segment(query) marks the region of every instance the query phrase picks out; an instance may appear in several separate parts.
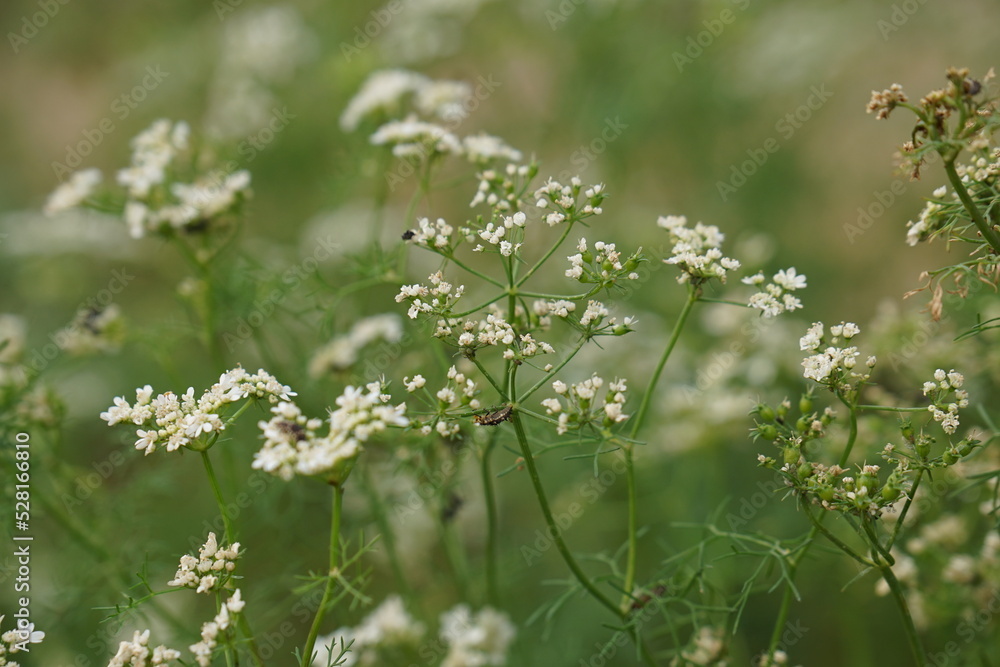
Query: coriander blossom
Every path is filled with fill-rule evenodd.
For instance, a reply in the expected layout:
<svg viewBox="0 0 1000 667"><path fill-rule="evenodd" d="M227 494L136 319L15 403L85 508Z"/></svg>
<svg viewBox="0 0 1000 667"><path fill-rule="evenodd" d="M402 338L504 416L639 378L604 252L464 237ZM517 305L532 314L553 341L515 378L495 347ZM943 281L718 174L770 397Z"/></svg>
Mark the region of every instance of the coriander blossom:
<svg viewBox="0 0 1000 667"><path fill-rule="evenodd" d="M693 282L698 283L715 278L725 284L728 271L739 269L740 264L737 260L725 257L720 248L725 237L716 226L705 225L699 221L693 228L688 227L686 216L660 216L656 225L666 230L673 245L672 256L664 260L665 263L678 266L683 271L677 279L679 283Z"/></svg>
<svg viewBox="0 0 1000 667"><path fill-rule="evenodd" d="M920 242L929 239L932 233L940 229L947 220L945 216L941 215L943 208L941 204L929 200L925 205L916 221L908 221L907 226L906 243L911 246L915 246Z"/></svg>
<svg viewBox="0 0 1000 667"><path fill-rule="evenodd" d="M364 119L382 113L391 113L398 110L404 97L418 90L429 83L430 79L420 74L401 69L390 69L372 72L341 114L339 122L343 131L354 131Z"/></svg>
<svg viewBox="0 0 1000 667"><path fill-rule="evenodd" d="M421 121L412 116L400 121L391 121L380 127L370 138L372 145L392 145L394 154L398 157L427 157L428 153L451 154L460 155L463 149L460 140L453 134L441 126Z"/></svg>
<svg viewBox="0 0 1000 667"><path fill-rule="evenodd" d="M640 276L634 271L643 260L641 247L627 259L623 259L615 244L598 241L593 244L593 251L585 238L581 238L577 245L578 254L566 257L571 267L565 271L565 276L583 283L595 283L604 288L609 288L620 280L637 280Z"/></svg>
<svg viewBox="0 0 1000 667"><path fill-rule="evenodd" d="M118 183L126 187L131 198L141 200L149 195L153 187L164 182L166 175L166 169L177 155L188 148L189 127L185 122L172 123L164 118L156 121L147 129L132 139L131 144L133 151L130 167L119 171L117 177Z"/></svg>
<svg viewBox="0 0 1000 667"><path fill-rule="evenodd" d="M167 583L168 586L193 588L199 593L207 593L224 589L234 570L236 561L241 555L239 542L220 548L214 532L210 532L206 543L201 547L197 558L187 554L181 557L179 566L173 579Z"/></svg>
<svg viewBox="0 0 1000 667"><path fill-rule="evenodd" d="M432 223L426 218L420 218L417 222L417 228L409 231L403 238L413 244L433 249L450 249L452 245L454 228L441 218Z"/></svg>
<svg viewBox="0 0 1000 667"><path fill-rule="evenodd" d="M588 217L599 215L604 212L600 205L607 196L603 184L597 184L584 189L581 179L573 176L569 185L564 185L550 178L544 185L535 191L536 207L543 209L547 209L551 212L545 217L545 222L551 226L555 226L567 220L578 221ZM581 190L583 195L581 199Z"/></svg>
<svg viewBox="0 0 1000 667"><path fill-rule="evenodd" d="M594 373L591 378L568 386L562 381L557 380L552 383L553 389L563 400L552 398L541 401L548 415L556 417L558 422L557 432L560 436L571 430L578 430L587 425L593 425L597 428L607 428L627 420L630 415L622 413L622 408L626 400L627 382L623 379L616 379L608 384L602 403L598 404L595 400L599 391L604 386L604 379Z"/></svg>
<svg viewBox="0 0 1000 667"><path fill-rule="evenodd" d="M934 374L934 380L923 383L922 391L933 403L927 408L933 419L941 424L943 430L948 434L954 434L960 424L958 414L959 409L967 408L969 404L968 392L961 388L964 383L964 376L953 369L947 372L942 369L937 369Z"/></svg>
<svg viewBox="0 0 1000 667"><path fill-rule="evenodd" d="M818 352L802 360L804 377L833 388L845 390L852 384L859 386L870 377L870 373L876 362L875 356L869 357L865 363L863 372L854 372L860 353L856 346L842 347L834 347L842 340L849 340L859 333L860 329L853 323L842 323L831 327L829 340L825 337L823 323L814 323L800 340L800 350ZM826 343L831 343L824 349L820 350Z"/></svg>
<svg viewBox="0 0 1000 667"><path fill-rule="evenodd" d="M248 398L266 399L272 404L295 395L288 386L282 385L272 376L263 370L251 375L240 366L222 374L218 382L196 399L192 387L179 397L172 392L152 397L153 390L150 384L136 390L136 401L132 406L122 397L115 397L114 405L99 416L111 426L121 422L128 422L145 427L136 431L138 438L134 446L148 455L161 446L172 451L195 444L199 438L210 434L216 435L226 428L219 414L229 404Z"/></svg>
<svg viewBox="0 0 1000 667"><path fill-rule="evenodd" d="M220 610L213 620L203 624L201 631L201 641L190 646L189 650L194 654L199 667L209 667L212 662L212 655L218 643L219 635L232 627L235 622L232 616L239 613L243 610L245 603L241 598L241 589L236 589L233 595L222 605Z"/></svg>
<svg viewBox="0 0 1000 667"><path fill-rule="evenodd" d="M461 285L456 288L450 283L444 280L443 273L439 271L428 277L431 287L427 287L421 284L403 285L395 298L396 303L410 301L410 307L407 314L410 319L414 319L421 313L431 313L441 315L446 315L450 313L454 305L464 293L465 287Z"/></svg>
<svg viewBox="0 0 1000 667"><path fill-rule="evenodd" d="M163 645L158 646L151 651L148 647L150 630L146 628L143 632L135 631L132 640L120 642L118 650L109 663L107 667L142 667L162 665L168 665L172 662L180 659L181 653L175 649L170 649Z"/></svg>
<svg viewBox="0 0 1000 667"><path fill-rule="evenodd" d="M509 256L521 248L521 243L513 243L506 239L508 233L518 228L523 228L526 223L526 217L524 213L519 211L510 216L504 216L495 224L491 222L478 234L481 239L492 245L499 246L500 253L505 256ZM481 251L483 246L478 246L476 250Z"/></svg>
<svg viewBox="0 0 1000 667"><path fill-rule="evenodd" d="M321 377L329 373L343 371L357 362L358 354L364 347L377 340L382 340L392 343L398 342L403 336L402 322L398 314L387 313L368 317L356 321L349 332L334 338L315 351L309 363L308 371L311 377Z"/></svg>
<svg viewBox="0 0 1000 667"><path fill-rule="evenodd" d="M521 162L522 153L506 144L502 139L483 133L467 136L462 139L464 151L468 160L475 164L485 165L495 161L504 160L513 163Z"/></svg>
<svg viewBox="0 0 1000 667"><path fill-rule="evenodd" d="M537 165L519 165L511 163L504 169L487 169L478 174L479 182L476 194L470 202L470 208L485 203L496 212L505 212L522 209L523 203L519 197L537 172ZM466 137L463 144L470 160L478 160L480 155L474 152L486 149L483 143Z"/></svg>
<svg viewBox="0 0 1000 667"><path fill-rule="evenodd" d="M473 94L473 90L469 84L461 81L433 80L422 84L416 91L414 99L414 105L419 112L426 116L434 116L444 121L456 123L464 119L468 114L466 108Z"/></svg>
<svg viewBox="0 0 1000 667"><path fill-rule="evenodd" d="M415 620L406 610L402 600L397 594L387 598L355 627L341 627L330 634L317 639L318 654L313 661L314 667L327 667L327 649L333 648L336 655L336 647L342 639L344 644L352 642L349 653L345 657L344 667L379 664L380 649L392 650L396 646L416 646L426 633L425 625Z"/></svg>
<svg viewBox="0 0 1000 667"><path fill-rule="evenodd" d="M452 365L447 372L448 383L434 394L435 402L432 415L426 419L414 419L413 423L424 436L435 432L442 437L451 438L456 437L460 432L460 422L450 413L478 410L482 407L478 397L479 389L476 383ZM411 392L425 385L427 381L419 374L406 388ZM409 390L412 383L413 389Z"/></svg>
<svg viewBox="0 0 1000 667"><path fill-rule="evenodd" d="M879 92L873 90L871 98L866 108L867 113L871 113L876 112L876 119L887 119L894 108L899 104L908 101L907 96L899 84L894 83L889 88Z"/></svg>
<svg viewBox="0 0 1000 667"><path fill-rule="evenodd" d="M784 312L799 309L802 305L798 298L789 293L806 287L806 276L797 274L795 268L792 267L786 270L781 270L772 277L772 282L764 286L763 272L741 279L744 284L755 286L762 289L750 297L748 305L753 308L761 310L764 317L774 317Z"/></svg>
<svg viewBox="0 0 1000 667"><path fill-rule="evenodd" d="M390 427L406 427L410 423L404 416L406 409L405 402L395 406L387 405L391 397L382 391L382 383L377 381L360 388L348 386L335 401L339 408L331 413L328 420L329 430L327 435L319 436L317 432L323 422L305 417L298 406L289 402L282 402L272 408L273 418L258 423L265 441L262 447L254 456L252 468L262 470L289 482L294 475L311 476L325 476L328 480L340 483L348 475L365 442Z"/></svg>
<svg viewBox="0 0 1000 667"><path fill-rule="evenodd" d="M516 629L506 614L486 606L474 615L467 605L461 604L442 614L441 619L440 637L450 649L440 667L463 667L498 666L506 664L508 650L516 635Z"/></svg>
<svg viewBox="0 0 1000 667"><path fill-rule="evenodd" d="M117 304L111 303L106 308L92 307L79 310L71 324L55 334L54 339L61 349L73 355L81 355L99 352L115 352L120 349L124 338L124 319Z"/></svg>
<svg viewBox="0 0 1000 667"><path fill-rule="evenodd" d="M68 179L57 187L49 196L43 208L44 214L48 216L77 207L92 194L102 179L102 175L99 169L89 168L72 173Z"/></svg>

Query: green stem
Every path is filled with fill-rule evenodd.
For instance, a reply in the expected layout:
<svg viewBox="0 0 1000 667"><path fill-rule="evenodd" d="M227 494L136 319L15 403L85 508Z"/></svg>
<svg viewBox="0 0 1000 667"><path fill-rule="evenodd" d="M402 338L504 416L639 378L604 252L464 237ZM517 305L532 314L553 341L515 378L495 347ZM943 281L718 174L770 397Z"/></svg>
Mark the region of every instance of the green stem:
<svg viewBox="0 0 1000 667"><path fill-rule="evenodd" d="M623 585L624 591L621 603L623 609L628 609L635 584L637 568L638 538L637 495L633 457L633 445L625 446L626 479L628 500L628 542L625 577ZM688 297L678 317L666 346L644 392L638 412L632 419L630 439L635 440L648 414L655 391L664 367L676 345L695 303L699 300L700 290L690 285Z"/></svg>
<svg viewBox="0 0 1000 667"><path fill-rule="evenodd" d="M596 586L578 564L563 539L561 530L555 521L539 476L523 425L516 410L512 415L511 419L529 476L549 532L560 555L578 582L594 599L613 613L620 619L625 619L627 614ZM644 662L655 667L656 663L651 653L639 636L637 631L633 630L629 633L638 646Z"/></svg>
<svg viewBox="0 0 1000 667"><path fill-rule="evenodd" d="M202 460L212 488L218 507L221 516L223 520L225 533L225 540L226 544L231 544L235 541L230 517L216 476L209 455L207 451L201 451Z"/></svg>
<svg viewBox="0 0 1000 667"><path fill-rule="evenodd" d="M893 531L886 545L886 549L891 550L903 525L905 519L915 496L925 470L921 467L918 471L913 483L910 488L907 499L894 527Z"/></svg>
<svg viewBox="0 0 1000 667"><path fill-rule="evenodd" d="M954 165L957 155L953 155L950 159L944 159L944 168L953 188L986 242L990 245L995 254L1000 254L1000 237L985 218L968 192Z"/></svg>
<svg viewBox="0 0 1000 667"><path fill-rule="evenodd" d="M566 227L559 239L554 243L540 260L534 265L522 276L518 279L515 285L517 287L524 285L531 277L551 256L561 245L569 234L573 226L572 221L566 223Z"/></svg>
<svg viewBox="0 0 1000 667"><path fill-rule="evenodd" d="M464 270L486 282L506 290L507 286L495 279L472 268L456 258L452 254L446 258Z"/></svg>
<svg viewBox="0 0 1000 667"><path fill-rule="evenodd" d="M794 589L793 584L798 570L815 538L822 528L821 524L826 514L821 515L818 520L809 515L814 524L804 540L803 546L796 557L792 560L788 568L788 583L785 589L779 609L768 648L768 655L773 656L779 644L794 596ZM857 437L857 406L838 395L839 399L849 408L849 432L848 439L840 459L839 466L844 467L850 455Z"/></svg>
<svg viewBox="0 0 1000 667"><path fill-rule="evenodd" d="M916 628L901 586L888 564L882 563L879 568L900 611L908 641L917 666L921 667L925 665L925 654L919 634Z"/></svg>
<svg viewBox="0 0 1000 667"><path fill-rule="evenodd" d="M494 483L491 467L491 458L496 439L494 429L481 455L481 476L486 507L487 528L486 559L487 601L494 606L499 606L499 595L497 581L497 541L498 519Z"/></svg>
<svg viewBox="0 0 1000 667"><path fill-rule="evenodd" d="M569 363L588 341L587 337L581 337L568 355L559 363L527 390L520 395L517 400L518 403L523 403L536 391L543 385L552 379L563 367Z"/></svg>
<svg viewBox="0 0 1000 667"><path fill-rule="evenodd" d="M339 564L340 528L344 490L340 484L333 484L333 506L331 514L331 522L329 548L329 565L324 593L313 620L302 656L301 667L311 667L315 645L323 620L331 601L336 586L336 582L340 575Z"/></svg>

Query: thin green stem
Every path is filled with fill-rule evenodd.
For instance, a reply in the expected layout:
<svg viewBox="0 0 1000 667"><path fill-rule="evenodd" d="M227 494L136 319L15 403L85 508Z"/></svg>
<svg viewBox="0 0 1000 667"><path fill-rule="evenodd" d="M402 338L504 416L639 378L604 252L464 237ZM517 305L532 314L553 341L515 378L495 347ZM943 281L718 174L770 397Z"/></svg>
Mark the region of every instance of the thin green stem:
<svg viewBox="0 0 1000 667"><path fill-rule="evenodd" d="M201 451L202 460L213 491L224 526L226 544L232 544L235 540L231 520L221 489L208 453L208 451Z"/></svg>
<svg viewBox="0 0 1000 667"><path fill-rule="evenodd" d="M308 667L312 664L315 645L324 617L330 605L337 582L340 576L339 565L340 530L344 490L340 484L333 484L333 505L331 515L331 522L329 548L329 565L324 593L313 620L302 656L301 667Z"/></svg>
<svg viewBox="0 0 1000 667"><path fill-rule="evenodd" d="M837 537L818 521L807 508L805 512L810 521L813 523L814 528L842 551L866 567L874 567L874 564L866 559L855 551L848 545Z"/></svg>
<svg viewBox="0 0 1000 667"><path fill-rule="evenodd" d="M446 258L453 263L473 275L495 286L506 290L508 287L501 282L492 277L482 273L468 266L468 265L454 257L454 255L449 255Z"/></svg>
<svg viewBox="0 0 1000 667"><path fill-rule="evenodd" d="M549 249L542 258L537 261L525 274L518 279L515 285L517 287L524 285L531 277L551 256L561 245L569 234L573 226L572 221L566 224L565 230L559 238Z"/></svg>
<svg viewBox="0 0 1000 667"><path fill-rule="evenodd" d="M922 467L918 471L913 483L910 488L907 499L897 519L892 533L887 543L886 548L891 550L903 525L925 471Z"/></svg>
<svg viewBox="0 0 1000 667"><path fill-rule="evenodd" d="M589 339L582 337L564 359L533 385L519 396L517 400L518 403L523 403L543 385L549 381L565 366L569 363L586 343Z"/></svg>
<svg viewBox="0 0 1000 667"><path fill-rule="evenodd" d="M612 612L620 619L624 620L627 614L596 586L579 565L563 539L561 530L555 520L546 496L523 425L516 410L510 417L534 491L550 534L558 552L579 584L598 602ZM629 634L638 647L644 662L655 667L656 663L651 653L634 628Z"/></svg>
<svg viewBox="0 0 1000 667"><path fill-rule="evenodd" d="M637 494L633 456L633 444L624 446L626 469L626 479L628 502L628 542L626 558L626 567L621 604L622 608L627 610L635 584L637 569L638 538ZM688 297L679 315L666 345L643 394L640 406L636 414L632 419L630 440L635 440L648 414L656 388L663 370L678 341L695 303L699 300L701 290L689 285Z"/></svg>
<svg viewBox="0 0 1000 667"><path fill-rule="evenodd" d="M923 407L897 407L873 405L860 405L856 406L858 410L878 411L899 412L901 413L906 412L922 412L926 413L927 409Z"/></svg>
<svg viewBox="0 0 1000 667"><path fill-rule="evenodd" d="M917 666L922 667L926 664L925 659L925 652L918 632L916 628L904 594L901 585L888 564L882 563L878 567L889 588L893 598L899 608L907 638Z"/></svg>
<svg viewBox="0 0 1000 667"><path fill-rule="evenodd" d="M491 461L493 449L496 442L496 430L490 433L489 439L482 451L480 463L482 484L486 507L487 529L486 554L486 567L487 601L494 606L499 606L499 591L497 583L498 516L493 476L491 470Z"/></svg>
<svg viewBox="0 0 1000 667"><path fill-rule="evenodd" d="M944 159L944 168L953 188L984 239L991 247L996 254L1000 254L1000 237L983 215L969 193L957 172L954 163L957 155L953 155L950 159Z"/></svg>

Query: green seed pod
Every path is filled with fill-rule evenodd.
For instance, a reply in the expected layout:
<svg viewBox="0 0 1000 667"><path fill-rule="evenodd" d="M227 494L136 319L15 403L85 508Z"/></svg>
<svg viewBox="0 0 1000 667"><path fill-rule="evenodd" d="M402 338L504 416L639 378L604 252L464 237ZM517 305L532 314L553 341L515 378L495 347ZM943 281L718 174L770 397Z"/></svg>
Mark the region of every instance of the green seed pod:
<svg viewBox="0 0 1000 667"><path fill-rule="evenodd" d="M954 464L959 459L958 453L951 449L945 451L942 455L942 460L945 464L949 466Z"/></svg>
<svg viewBox="0 0 1000 667"><path fill-rule="evenodd" d="M914 440L914 432L911 420L905 419L900 421L900 429L903 436L907 441L912 443Z"/></svg>
<svg viewBox="0 0 1000 667"><path fill-rule="evenodd" d="M835 491L833 487L829 486L825 486L818 490L817 495L821 500L828 502L833 500L835 496Z"/></svg>
<svg viewBox="0 0 1000 667"><path fill-rule="evenodd" d="M801 416L796 422L795 427L798 432L804 433L810 430L811 425L811 421L804 416Z"/></svg>
<svg viewBox="0 0 1000 667"><path fill-rule="evenodd" d="M921 435L917 440L915 444L915 449L920 458L926 460L929 455L932 439Z"/></svg>
<svg viewBox="0 0 1000 667"><path fill-rule="evenodd" d="M774 441L778 435L777 429L772 424L758 425L757 431L762 438L769 441Z"/></svg>
<svg viewBox="0 0 1000 667"><path fill-rule="evenodd" d="M800 397L799 408L800 412L804 415L810 413L813 408L813 403L811 395L805 394Z"/></svg>
<svg viewBox="0 0 1000 667"><path fill-rule="evenodd" d="M787 445L783 449L783 462L786 464L793 465L799 462L800 452L797 446Z"/></svg>
<svg viewBox="0 0 1000 667"><path fill-rule="evenodd" d="M814 474L814 470L811 464L807 463L803 463L798 466L797 473L799 477L804 479L809 477Z"/></svg>
<svg viewBox="0 0 1000 667"><path fill-rule="evenodd" d="M601 265L603 270L609 272L610 272L614 269L614 265L611 261L607 260L605 260Z"/></svg>
<svg viewBox="0 0 1000 667"><path fill-rule="evenodd" d="M901 490L898 486L888 484L882 488L881 493L882 498L887 501L895 501L901 495Z"/></svg>
<svg viewBox="0 0 1000 667"><path fill-rule="evenodd" d="M788 412L790 406L787 400L786 400L779 404L776 412L778 418L784 419Z"/></svg>
<svg viewBox="0 0 1000 667"><path fill-rule="evenodd" d="M592 252L588 250L582 253L582 259L584 263L592 263L594 258Z"/></svg>
<svg viewBox="0 0 1000 667"><path fill-rule="evenodd" d="M756 413L764 422L773 422L775 418L775 412L769 405L762 403L756 407Z"/></svg>
<svg viewBox="0 0 1000 667"><path fill-rule="evenodd" d="M964 457L970 454L973 450L975 446L979 442L976 440L972 440L964 439L958 444L957 449L959 456Z"/></svg>

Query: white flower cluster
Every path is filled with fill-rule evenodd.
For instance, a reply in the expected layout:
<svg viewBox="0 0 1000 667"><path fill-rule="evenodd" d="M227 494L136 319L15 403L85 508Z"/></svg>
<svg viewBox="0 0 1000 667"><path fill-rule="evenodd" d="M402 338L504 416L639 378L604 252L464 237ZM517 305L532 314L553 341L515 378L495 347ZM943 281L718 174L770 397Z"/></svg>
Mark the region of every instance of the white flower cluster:
<svg viewBox="0 0 1000 667"><path fill-rule="evenodd" d="M356 94L350 101L340 117L340 126L345 131L354 131L365 118L382 114L393 114L401 108L403 98L431 82L426 76L402 69L378 70L369 76Z"/></svg>
<svg viewBox="0 0 1000 667"><path fill-rule="evenodd" d="M829 328L830 339L827 341L822 323L814 323L800 340L800 350L819 352L802 360L805 378L833 387L841 388L841 383L847 380L863 381L868 379L876 361L875 356L870 356L865 363L865 373L854 372L860 353L856 346L835 347L841 340L848 341L861 332L855 323L843 323ZM827 347L820 352L820 348L828 343Z"/></svg>
<svg viewBox="0 0 1000 667"><path fill-rule="evenodd" d="M322 424L322 420L306 418L295 403L282 402L272 408L273 417L268 421L258 422L266 442L254 456L252 468L262 470L289 482L295 474L306 476L325 475L338 482L349 473L351 464L360 452L363 444L373 435L391 426L404 427L410 424L404 416L406 409L405 402L397 406L387 405L391 397L383 392L381 382L368 383L364 388L348 386L336 400L338 408L328 416L329 433L321 438L316 432Z"/></svg>
<svg viewBox="0 0 1000 667"><path fill-rule="evenodd" d="M440 638L448 644L449 650L440 667L465 667L498 666L506 664L508 650L516 635L516 629L506 614L485 606L474 615L467 605L461 604L441 615Z"/></svg>
<svg viewBox="0 0 1000 667"><path fill-rule="evenodd" d="M433 223L426 218L420 218L417 222L417 228L408 231L404 238L416 245L441 250L450 249L453 239L454 227L447 223L443 218L439 218Z"/></svg>
<svg viewBox="0 0 1000 667"><path fill-rule="evenodd" d="M199 550L198 558L188 554L182 556L174 578L168 582L167 586L193 588L199 593L206 593L222 589L229 579L229 575L234 571L236 561L241 555L239 542L220 549L214 532L210 532L206 542Z"/></svg>
<svg viewBox="0 0 1000 667"><path fill-rule="evenodd" d="M213 620L203 624L201 631L201 641L190 646L189 650L194 654L199 667L209 667L212 662L212 654L218 643L218 637L220 633L230 628L234 622L232 616L239 613L243 610L245 603L241 598L241 589L236 589L232 596L222 605L220 610Z"/></svg>
<svg viewBox="0 0 1000 667"><path fill-rule="evenodd" d="M479 410L482 406L477 397L479 390L477 384L463 373L459 372L456 366L451 366L447 373L448 383L433 395L436 402L434 417L420 425L420 431L424 436L435 432L442 437L454 437L459 433L460 427L457 421L448 422L446 418L449 411L459 409L465 411L470 410ZM408 392L413 393L426 386L426 380L423 376L418 374L411 379L405 376L404 383Z"/></svg>
<svg viewBox="0 0 1000 667"><path fill-rule="evenodd" d="M544 185L535 191L536 204L538 208L551 210L544 218L545 223L553 227L571 219L577 221L592 216L600 215L603 211L601 204L607 195L603 184L596 184L584 189L580 177L573 177L568 185L564 185L550 178ZM581 189L584 197L580 199Z"/></svg>
<svg viewBox="0 0 1000 667"><path fill-rule="evenodd" d="M317 667L325 667L328 663L328 652L324 648L333 648L335 656L338 640L344 640L345 644L353 641L343 663L339 663L344 667L351 667L355 665L380 665L378 652L379 648L390 648L396 646L417 645L426 632L425 626L414 619L406 610L400 597L395 595L387 598L356 627L340 627L329 635L317 638L316 645L319 649L313 663Z"/></svg>
<svg viewBox="0 0 1000 667"><path fill-rule="evenodd" d="M91 168L74 172L66 181L61 184L49 195L43 208L44 215L50 216L77 207L92 194L102 179L102 175L99 169Z"/></svg>
<svg viewBox="0 0 1000 667"><path fill-rule="evenodd" d="M725 630L708 626L702 626L692 638L692 645L682 651L681 655L686 664L702 666L717 665L724 665L727 648L724 641Z"/></svg>
<svg viewBox="0 0 1000 667"><path fill-rule="evenodd" d="M282 385L271 375L263 370L251 375L240 366L222 374L218 382L196 399L192 387L179 397L172 392L152 397L153 390L150 384L136 390L136 402L132 406L122 397L115 397L114 405L99 416L111 426L123 421L147 428L137 430L135 447L149 454L162 445L169 451L174 451L191 443L204 435L224 431L225 425L220 417L221 410L231 403L247 398L266 399L272 403L295 395L288 386Z"/></svg>
<svg viewBox="0 0 1000 667"><path fill-rule="evenodd" d="M758 287L762 290L750 296L748 306L762 311L762 317L773 317L787 311L791 311L802 308L801 301L790 293L807 287L805 275L797 274L795 267L791 267L774 274L771 282L765 285L765 278L762 272L742 279L742 283Z"/></svg>
<svg viewBox="0 0 1000 667"><path fill-rule="evenodd" d="M697 222L693 229L687 226L686 216L660 216L656 224L667 231L673 245L671 257L662 261L678 266L682 271L677 281L681 283L703 281L716 278L725 284L728 272L740 268L739 261L724 256L720 248L724 238L718 227Z"/></svg>
<svg viewBox="0 0 1000 667"><path fill-rule="evenodd" d="M450 123L456 124L461 121L467 116L466 105L473 95L473 89L468 83L460 81L442 80L432 80L417 88L415 92L414 105L419 112L426 116L433 116Z"/></svg>
<svg viewBox="0 0 1000 667"><path fill-rule="evenodd" d="M637 280L640 276L634 270L638 265L641 258L641 248L622 263L621 252L617 250L615 244L598 241L593 244L593 252L589 248L586 238L581 238L577 245L578 254L566 257L570 264L570 268L565 271L565 276L583 283L595 283L609 286L619 279Z"/></svg>
<svg viewBox="0 0 1000 667"><path fill-rule="evenodd" d="M917 221L908 221L906 240L908 245L915 246L920 242L925 240L935 231L939 228L941 223L940 214L943 208L942 204L937 201L930 200L926 202ZM947 194L947 187L943 186L933 191L933 196L939 200Z"/></svg>
<svg viewBox="0 0 1000 667"><path fill-rule="evenodd" d="M484 202L494 210L502 212L520 209L523 205L521 195L537 172L537 165L527 165L507 164L504 170L487 169L478 174L479 182L476 194L470 203L470 209ZM480 152L473 152L466 143L467 154L471 160L479 163L484 155Z"/></svg>
<svg viewBox="0 0 1000 667"><path fill-rule="evenodd" d="M464 293L465 288L462 284L456 288L450 283L444 280L443 273L439 271L428 277L431 287L427 287L421 284L403 285L395 298L396 302L410 301L410 307L407 314L410 319L414 319L422 312L426 313L447 314Z"/></svg>
<svg viewBox="0 0 1000 667"><path fill-rule="evenodd" d="M949 434L954 434L959 426L958 410L969 406L968 391L961 389L964 383L964 376L953 369L947 373L942 369L937 369L934 374L934 381L925 382L922 389L924 395L930 398L934 402L927 408L935 421L941 423L942 429ZM953 391L954 401L947 402Z"/></svg>
<svg viewBox="0 0 1000 667"><path fill-rule="evenodd" d="M157 646L151 651L148 646L150 630L146 628L144 632L134 631L132 641L121 641L117 652L108 663L108 667L141 667L167 665L180 658L181 653L174 649L170 649L163 645Z"/></svg>
<svg viewBox="0 0 1000 667"><path fill-rule="evenodd" d="M542 354L552 354L556 351L549 343L536 340L531 333L517 334L500 309L491 306L491 312L481 321L467 320L461 323L461 332L455 341L465 354L471 354L481 347L493 346L506 348L503 353L504 359L519 361ZM454 335L452 326L459 323L440 320L435 335L441 339Z"/></svg>
<svg viewBox="0 0 1000 667"><path fill-rule="evenodd" d="M92 307L78 311L72 323L54 335L54 339L59 347L70 354L79 355L101 352L114 352L120 349L124 336L124 320L117 304L111 303L105 308Z"/></svg>
<svg viewBox="0 0 1000 667"><path fill-rule="evenodd" d="M403 329L400 317L394 313L387 313L359 319L352 327L348 333L336 337L315 351L309 363L309 374L314 378L349 368L357 362L359 350L379 339L392 343L398 342L403 337Z"/></svg>
<svg viewBox="0 0 1000 667"><path fill-rule="evenodd" d="M629 415L623 413L622 409L626 399L625 394L627 390L626 379L616 379L609 383L602 404L598 405L595 399L604 382L603 378L595 374L591 378L568 386L563 382L557 380L552 383L553 390L565 400L565 406L559 398L548 398L540 401L549 416L558 415L557 433L561 435L572 429L577 430L588 424L599 422L601 427L606 428L629 419Z"/></svg>
<svg viewBox="0 0 1000 667"><path fill-rule="evenodd" d="M32 622L23 627L19 626L0 634L0 667L19 667L20 663L8 659L8 655L15 654L20 652L29 653L30 649L26 645L30 643L34 644L41 643L45 637L45 632L35 630ZM5 616L0 614L0 623L2 623Z"/></svg>
<svg viewBox="0 0 1000 667"><path fill-rule="evenodd" d="M578 328L592 335L604 334L623 335L634 330L635 318L630 316L623 318L622 324L618 324L617 317L608 318L610 311L601 301L589 300L587 306L577 322L570 317L577 309L577 304L567 300L538 300L533 303L533 310L539 319L539 327L543 329L549 328L552 315L566 320L572 323Z"/></svg>
<svg viewBox="0 0 1000 667"><path fill-rule="evenodd" d="M393 154L399 158L416 157L423 157L429 154L449 154L460 155L462 151L462 143L453 133L438 125L419 120L413 115L403 120L391 121L380 127L370 138L372 145L391 145Z"/></svg>
<svg viewBox="0 0 1000 667"><path fill-rule="evenodd" d="M508 232L518 228L523 229L526 223L526 215L519 211L510 216L502 216L497 224L490 222L478 233L479 238L494 246L498 246L501 255L508 257L521 248L522 244L518 242L514 243L507 238ZM484 246L480 244L473 249L474 253L484 251Z"/></svg>
<svg viewBox="0 0 1000 667"><path fill-rule="evenodd" d="M523 156L521 152L511 147L500 138L483 133L475 135L470 135L463 138L462 142L465 153L469 161L475 164L483 165L502 160L512 163L520 162ZM511 164L509 168L518 168Z"/></svg>

